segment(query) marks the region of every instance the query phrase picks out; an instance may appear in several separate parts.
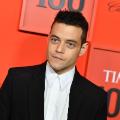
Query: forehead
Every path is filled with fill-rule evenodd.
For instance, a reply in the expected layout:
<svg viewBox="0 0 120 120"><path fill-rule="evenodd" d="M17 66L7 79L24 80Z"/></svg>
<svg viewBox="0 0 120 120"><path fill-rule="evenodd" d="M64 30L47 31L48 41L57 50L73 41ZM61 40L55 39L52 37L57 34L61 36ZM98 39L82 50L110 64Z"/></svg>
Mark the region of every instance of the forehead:
<svg viewBox="0 0 120 120"><path fill-rule="evenodd" d="M52 26L51 33L49 34L54 35L55 35L61 38L66 39L71 39L75 40L79 39L80 40L82 33L82 29L79 27L71 25L69 25L62 23L56 23L58 22L54 23L53 28Z"/></svg>

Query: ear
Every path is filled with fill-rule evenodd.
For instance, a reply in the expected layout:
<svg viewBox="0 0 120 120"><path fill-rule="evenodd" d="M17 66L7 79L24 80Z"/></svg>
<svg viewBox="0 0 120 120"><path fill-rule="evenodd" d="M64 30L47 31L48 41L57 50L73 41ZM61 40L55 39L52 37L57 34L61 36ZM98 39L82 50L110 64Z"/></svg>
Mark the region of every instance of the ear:
<svg viewBox="0 0 120 120"><path fill-rule="evenodd" d="M88 42L87 42L83 44L82 43L81 49L79 55L80 56L84 54L85 54L86 50L87 52L88 46Z"/></svg>

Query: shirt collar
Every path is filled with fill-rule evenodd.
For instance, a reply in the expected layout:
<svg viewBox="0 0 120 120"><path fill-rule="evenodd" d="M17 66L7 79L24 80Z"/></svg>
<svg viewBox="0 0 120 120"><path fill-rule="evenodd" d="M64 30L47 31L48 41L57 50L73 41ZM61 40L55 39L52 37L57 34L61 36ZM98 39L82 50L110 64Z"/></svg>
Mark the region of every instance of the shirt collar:
<svg viewBox="0 0 120 120"><path fill-rule="evenodd" d="M49 63L47 63L46 68L46 78L48 86L51 87L52 86L55 79L59 79L60 87L61 91L62 90L68 86L69 85L70 86L73 80L74 75L75 71L75 66L70 70L69 71L59 75L60 74L58 74L50 67Z"/></svg>

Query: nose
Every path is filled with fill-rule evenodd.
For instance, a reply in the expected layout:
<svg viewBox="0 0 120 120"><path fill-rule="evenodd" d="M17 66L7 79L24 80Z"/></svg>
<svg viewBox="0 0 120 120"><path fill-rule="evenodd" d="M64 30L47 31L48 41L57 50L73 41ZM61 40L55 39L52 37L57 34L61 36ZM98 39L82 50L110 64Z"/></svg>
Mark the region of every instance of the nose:
<svg viewBox="0 0 120 120"><path fill-rule="evenodd" d="M64 53L65 49L65 44L61 42L62 43L59 43L56 49L56 52L63 53Z"/></svg>

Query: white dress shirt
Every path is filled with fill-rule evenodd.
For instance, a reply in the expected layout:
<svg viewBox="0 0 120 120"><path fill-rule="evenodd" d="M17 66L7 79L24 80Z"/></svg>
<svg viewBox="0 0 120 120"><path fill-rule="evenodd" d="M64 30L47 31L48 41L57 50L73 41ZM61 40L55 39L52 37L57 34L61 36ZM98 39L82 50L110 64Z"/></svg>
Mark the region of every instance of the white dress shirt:
<svg viewBox="0 0 120 120"><path fill-rule="evenodd" d="M49 63L47 63L46 68L45 86L44 101L44 119L47 120L67 120L68 111L69 103L69 96L71 83L72 83L75 71L75 67L74 67L69 71L60 75L55 72L50 66Z"/></svg>

